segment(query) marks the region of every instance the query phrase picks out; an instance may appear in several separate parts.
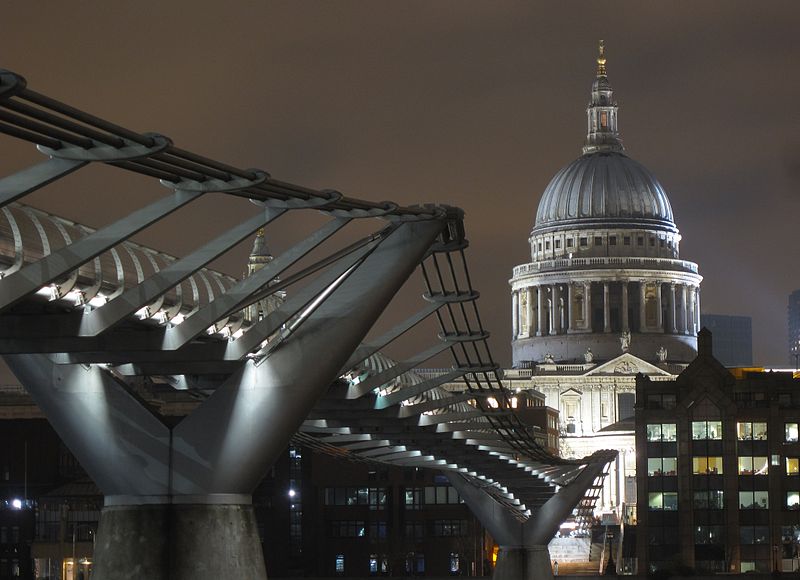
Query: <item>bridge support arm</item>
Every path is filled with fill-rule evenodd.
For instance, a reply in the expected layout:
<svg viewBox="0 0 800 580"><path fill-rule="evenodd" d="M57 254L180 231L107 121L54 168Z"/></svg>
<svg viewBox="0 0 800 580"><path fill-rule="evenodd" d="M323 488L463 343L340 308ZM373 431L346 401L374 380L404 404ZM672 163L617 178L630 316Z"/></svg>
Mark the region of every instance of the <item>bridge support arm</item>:
<svg viewBox="0 0 800 580"><path fill-rule="evenodd" d="M86 470L104 494L146 497L165 497L168 493L169 429L107 372L97 365L56 365L48 356L39 354L8 355L4 357L9 367L29 393L61 438Z"/></svg>
<svg viewBox="0 0 800 580"><path fill-rule="evenodd" d="M332 382L394 295L417 266L441 230L442 222L424 221L400 224L308 317L298 328L261 362L250 361L175 429L174 482L176 493L251 493L268 467L285 447L290 438Z"/></svg>
<svg viewBox="0 0 800 580"><path fill-rule="evenodd" d="M553 575L548 546L560 525L576 507L616 453L600 451L588 458L586 466L568 485L562 487L524 522L514 517L510 509L501 505L486 490L458 474L448 475L450 481L478 519L499 545L499 552L492 580L551 580Z"/></svg>
<svg viewBox="0 0 800 580"><path fill-rule="evenodd" d="M592 486L597 478L603 474L608 463L616 456L616 452L599 451L588 458L588 462L580 474L567 485L559 489L531 518L525 525L525 534L526 542L530 544L548 544L558 530L561 523L568 517L585 495L587 490Z"/></svg>

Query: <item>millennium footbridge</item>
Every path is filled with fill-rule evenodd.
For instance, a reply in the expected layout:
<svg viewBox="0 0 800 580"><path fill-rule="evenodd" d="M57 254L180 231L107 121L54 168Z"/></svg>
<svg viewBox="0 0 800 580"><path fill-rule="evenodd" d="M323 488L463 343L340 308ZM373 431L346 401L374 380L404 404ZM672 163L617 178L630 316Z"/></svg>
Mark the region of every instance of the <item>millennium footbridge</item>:
<svg viewBox="0 0 800 580"><path fill-rule="evenodd" d="M391 202L375 202L277 180L264 170L239 168L178 147L163 135L130 130L32 90L21 75L0 70L0 134L35 145L44 160L0 180L0 354L103 493L105 498L95 550L95 578L105 580L125 577L200 580L225 577L267 578L250 498L255 486L291 439L341 458L442 470L501 548L495 578L550 578L547 544L569 513L588 519L613 450L572 461L547 454L517 416L490 351L467 267L463 211L439 204L403 207ZM98 163L149 178L163 196L97 229L35 209L19 200L43 187L58 191L59 179ZM135 235L191 203L208 196L246 198L253 202L250 217L179 258L131 241ZM212 270L209 264L277 219L319 219L324 220L241 280ZM138 393L143 382L193 392L199 401L195 409L177 424L159 415ZM424 281L416 311L386 326L376 324L411 277ZM449 352L453 362L449 371L431 378L414 372L422 363ZM394 343L411 335L420 352L403 358L388 355ZM106 171L96 186L113 192ZM462 389L443 388L456 380Z"/></svg>

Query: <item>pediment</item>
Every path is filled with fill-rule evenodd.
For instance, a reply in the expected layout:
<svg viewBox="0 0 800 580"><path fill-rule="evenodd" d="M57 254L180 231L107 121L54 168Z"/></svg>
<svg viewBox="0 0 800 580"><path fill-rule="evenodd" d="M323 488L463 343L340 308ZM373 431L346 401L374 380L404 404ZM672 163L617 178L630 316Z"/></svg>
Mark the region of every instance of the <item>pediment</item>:
<svg viewBox="0 0 800 580"><path fill-rule="evenodd" d="M624 375L629 376L641 373L645 375L656 375L673 377L673 375L665 370L654 365L629 353L623 353L619 356L602 364L601 364L587 372L585 376L596 375Z"/></svg>
<svg viewBox="0 0 800 580"><path fill-rule="evenodd" d="M583 395L583 392L573 387L571 387L560 393L560 396L568 396L573 395L579 397Z"/></svg>

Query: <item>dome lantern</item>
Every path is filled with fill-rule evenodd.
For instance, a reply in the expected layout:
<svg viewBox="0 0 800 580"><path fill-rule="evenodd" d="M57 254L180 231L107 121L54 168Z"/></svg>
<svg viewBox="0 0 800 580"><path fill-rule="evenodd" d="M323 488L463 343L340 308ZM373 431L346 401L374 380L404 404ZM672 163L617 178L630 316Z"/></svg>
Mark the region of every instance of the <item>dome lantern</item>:
<svg viewBox="0 0 800 580"><path fill-rule="evenodd" d="M600 151L623 151L624 147L619 137L617 122L618 105L613 100L613 91L607 77L604 41L600 39L597 61L597 74L592 86L591 99L587 112L588 131L583 153L587 154Z"/></svg>

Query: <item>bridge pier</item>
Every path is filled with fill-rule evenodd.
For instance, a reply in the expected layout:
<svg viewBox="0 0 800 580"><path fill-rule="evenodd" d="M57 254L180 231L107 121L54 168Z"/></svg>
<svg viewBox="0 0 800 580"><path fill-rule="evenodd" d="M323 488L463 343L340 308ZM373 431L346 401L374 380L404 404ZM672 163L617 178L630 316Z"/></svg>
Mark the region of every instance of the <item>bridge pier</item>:
<svg viewBox="0 0 800 580"><path fill-rule="evenodd" d="M95 551L95 564L94 578L126 580L192 580L198 578L267 578L254 510L249 504L166 504L106 506L102 512Z"/></svg>
<svg viewBox="0 0 800 580"><path fill-rule="evenodd" d="M218 580L222 578L266 579L265 563L250 498L254 489L318 400L324 394L389 302L426 254L446 223L438 220L399 223L389 227L359 263L347 269L291 327L291 332L266 355L247 359L195 410L174 427L162 420L107 365L58 364L44 354L5 355L6 361L55 429L104 494L105 502L96 542L94 580L146 579L151 580ZM260 331L256 324L248 332ZM257 336L257 344L268 338Z"/></svg>
<svg viewBox="0 0 800 580"><path fill-rule="evenodd" d="M492 580L518 580L522 578L540 580L551 580L553 576L549 553L547 545L513 546L506 546L500 545L498 556Z"/></svg>

